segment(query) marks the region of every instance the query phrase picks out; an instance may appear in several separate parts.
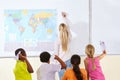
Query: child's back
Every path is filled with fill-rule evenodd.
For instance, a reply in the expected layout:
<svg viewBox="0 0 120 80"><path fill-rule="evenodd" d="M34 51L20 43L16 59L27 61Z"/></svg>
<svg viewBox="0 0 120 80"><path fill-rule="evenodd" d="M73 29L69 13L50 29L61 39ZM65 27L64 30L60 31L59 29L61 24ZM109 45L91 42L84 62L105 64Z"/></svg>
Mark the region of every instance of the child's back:
<svg viewBox="0 0 120 80"><path fill-rule="evenodd" d="M104 50L101 55L100 55L96 57L94 57L95 49L93 45L89 44L86 46L85 52L87 55L87 57L84 61L85 67L88 73L88 80L90 78L92 80L105 80L105 78L101 68L100 63L99 61L106 55L106 51Z"/></svg>
<svg viewBox="0 0 120 80"><path fill-rule="evenodd" d="M37 73L37 80L55 80L55 73L59 71L64 68L66 68L66 65L56 54L54 58L55 59L61 64L50 64L50 57L51 57L50 53L46 52L42 52L40 55L40 60L42 63L40 67L38 68Z"/></svg>
<svg viewBox="0 0 120 80"><path fill-rule="evenodd" d="M91 77L91 80L96 80L94 79L99 80L105 80L105 78L102 71L99 61L99 59L100 58L96 57L94 59L94 64L92 61L93 59L91 58L87 58L88 63L87 68L87 69L89 73L89 77ZM92 66L95 65L95 67Z"/></svg>
<svg viewBox="0 0 120 80"><path fill-rule="evenodd" d="M59 71L60 71L61 67L62 66L54 64L42 63L37 72L37 74L40 78L40 80L54 80L55 76L55 73Z"/></svg>

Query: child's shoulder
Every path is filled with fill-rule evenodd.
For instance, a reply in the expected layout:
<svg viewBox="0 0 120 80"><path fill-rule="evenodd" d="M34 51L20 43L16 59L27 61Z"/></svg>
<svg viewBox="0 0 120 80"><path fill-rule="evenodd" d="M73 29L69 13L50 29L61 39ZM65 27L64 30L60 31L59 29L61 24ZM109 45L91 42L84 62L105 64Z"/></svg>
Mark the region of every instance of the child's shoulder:
<svg viewBox="0 0 120 80"><path fill-rule="evenodd" d="M67 67L66 72L70 72L74 70L72 68L68 68Z"/></svg>
<svg viewBox="0 0 120 80"><path fill-rule="evenodd" d="M86 62L90 60L92 58L87 57L83 60Z"/></svg>
<svg viewBox="0 0 120 80"><path fill-rule="evenodd" d="M84 60L84 63L87 63L88 62L88 58L87 56Z"/></svg>
<svg viewBox="0 0 120 80"><path fill-rule="evenodd" d="M92 58L86 57L84 60L84 62L88 62L92 60L92 59L96 60L100 57L97 56Z"/></svg>
<svg viewBox="0 0 120 80"><path fill-rule="evenodd" d="M80 68L80 70L82 73L86 73L86 69L82 68Z"/></svg>
<svg viewBox="0 0 120 80"><path fill-rule="evenodd" d="M86 56L84 60L87 60L89 58L87 57Z"/></svg>
<svg viewBox="0 0 120 80"><path fill-rule="evenodd" d="M94 57L94 59L99 59L99 56L95 56L97 57Z"/></svg>
<svg viewBox="0 0 120 80"><path fill-rule="evenodd" d="M67 70L72 70L72 68L67 68Z"/></svg>
<svg viewBox="0 0 120 80"><path fill-rule="evenodd" d="M81 71L87 71L83 68L80 68Z"/></svg>

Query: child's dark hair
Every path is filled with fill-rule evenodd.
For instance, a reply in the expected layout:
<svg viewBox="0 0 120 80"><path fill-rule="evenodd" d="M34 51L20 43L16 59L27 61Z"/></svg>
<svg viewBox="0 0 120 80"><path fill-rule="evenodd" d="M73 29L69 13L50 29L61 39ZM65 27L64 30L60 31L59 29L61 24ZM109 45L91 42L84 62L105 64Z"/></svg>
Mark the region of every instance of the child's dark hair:
<svg viewBox="0 0 120 80"><path fill-rule="evenodd" d="M23 55L26 55L26 53L24 49L23 48L19 48L15 51L15 55L16 57L19 52Z"/></svg>
<svg viewBox="0 0 120 80"><path fill-rule="evenodd" d="M79 55L75 54L76 55L72 55L71 59L71 63L73 66L73 70L77 79L78 80L83 80L83 77L81 72L80 71L79 64L81 63L81 59Z"/></svg>
<svg viewBox="0 0 120 80"><path fill-rule="evenodd" d="M50 53L49 53L45 51L46 52L42 52L39 57L40 57L40 61L43 62L48 62L51 56Z"/></svg>

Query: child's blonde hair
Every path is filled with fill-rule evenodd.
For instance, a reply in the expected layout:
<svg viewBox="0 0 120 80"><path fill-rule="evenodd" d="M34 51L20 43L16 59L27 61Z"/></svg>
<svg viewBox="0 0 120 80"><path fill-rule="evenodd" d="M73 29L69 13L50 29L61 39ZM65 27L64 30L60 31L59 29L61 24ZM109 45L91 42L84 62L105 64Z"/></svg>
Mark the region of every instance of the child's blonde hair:
<svg viewBox="0 0 120 80"><path fill-rule="evenodd" d="M60 38L62 46L62 50L65 51L67 51L68 47L69 37L69 33L67 27L67 25L63 23L62 22L59 26Z"/></svg>
<svg viewBox="0 0 120 80"><path fill-rule="evenodd" d="M85 52L89 58L93 58L95 51L95 49L93 45L92 44L88 44L86 47Z"/></svg>

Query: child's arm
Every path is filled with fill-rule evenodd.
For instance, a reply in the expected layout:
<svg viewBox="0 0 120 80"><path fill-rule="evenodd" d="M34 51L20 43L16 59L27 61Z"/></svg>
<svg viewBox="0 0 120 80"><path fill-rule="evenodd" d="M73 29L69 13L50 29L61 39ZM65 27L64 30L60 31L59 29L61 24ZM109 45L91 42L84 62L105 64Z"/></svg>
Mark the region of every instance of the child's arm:
<svg viewBox="0 0 120 80"><path fill-rule="evenodd" d="M32 67L28 60L27 61L27 57L26 60L25 60L27 64L27 68L29 72L29 73L33 73L34 72Z"/></svg>
<svg viewBox="0 0 120 80"><path fill-rule="evenodd" d="M32 66L31 65L25 56L22 56L22 54L19 54L19 57L26 62L27 66L27 69L29 73L33 73L34 72Z"/></svg>
<svg viewBox="0 0 120 80"><path fill-rule="evenodd" d="M86 58L84 61L85 68L87 72L87 80L89 80L89 73L87 69L88 62Z"/></svg>
<svg viewBox="0 0 120 80"><path fill-rule="evenodd" d="M104 50L101 55L98 56L99 60L101 60L106 54L106 50Z"/></svg>
<svg viewBox="0 0 120 80"><path fill-rule="evenodd" d="M65 69L66 68L66 64L56 55L55 54L55 58L61 65L61 69Z"/></svg>

